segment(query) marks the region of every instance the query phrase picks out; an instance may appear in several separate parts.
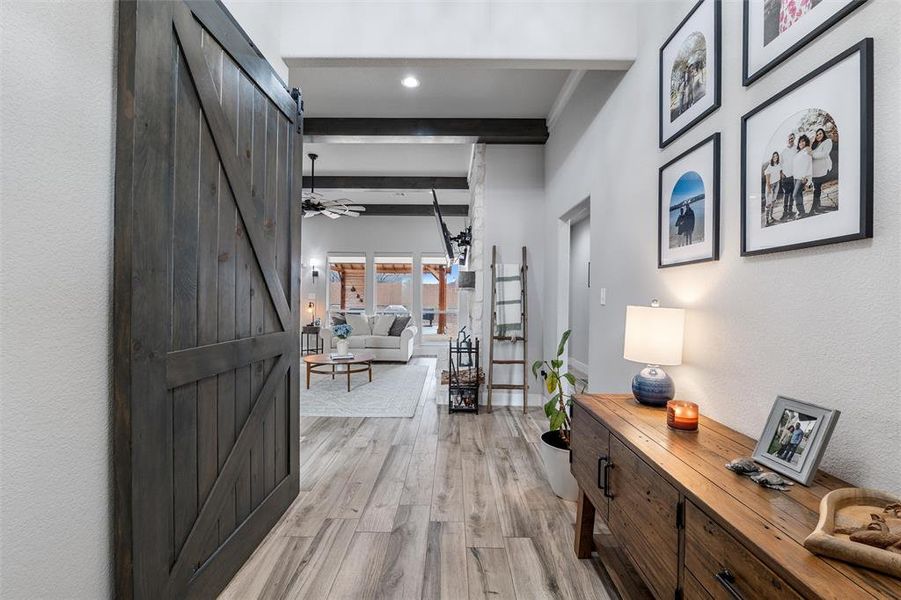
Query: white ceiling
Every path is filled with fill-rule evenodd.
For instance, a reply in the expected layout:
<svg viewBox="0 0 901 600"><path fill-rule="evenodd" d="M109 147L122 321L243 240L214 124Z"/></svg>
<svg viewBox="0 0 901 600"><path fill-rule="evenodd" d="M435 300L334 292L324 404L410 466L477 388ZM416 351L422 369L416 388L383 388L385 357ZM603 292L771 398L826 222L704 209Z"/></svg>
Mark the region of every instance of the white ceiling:
<svg viewBox="0 0 901 600"><path fill-rule="evenodd" d="M399 66L383 66L295 67L290 69L290 85L300 87L303 92L305 117L455 117L478 118L545 118L570 71L566 70L444 66L440 67L419 65L407 68ZM421 81L420 87L413 89L404 88L399 82L410 73Z"/></svg>

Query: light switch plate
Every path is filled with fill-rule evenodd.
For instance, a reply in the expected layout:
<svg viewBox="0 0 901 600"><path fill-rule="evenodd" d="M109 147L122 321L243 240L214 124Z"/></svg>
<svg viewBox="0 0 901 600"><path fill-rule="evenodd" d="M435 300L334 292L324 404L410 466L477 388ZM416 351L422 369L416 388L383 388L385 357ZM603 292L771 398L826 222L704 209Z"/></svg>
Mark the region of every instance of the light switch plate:
<svg viewBox="0 0 901 600"><path fill-rule="evenodd" d="M605 288L600 288L599 292L600 294L600 302L601 306L606 306L606 288L604 287Z"/></svg>

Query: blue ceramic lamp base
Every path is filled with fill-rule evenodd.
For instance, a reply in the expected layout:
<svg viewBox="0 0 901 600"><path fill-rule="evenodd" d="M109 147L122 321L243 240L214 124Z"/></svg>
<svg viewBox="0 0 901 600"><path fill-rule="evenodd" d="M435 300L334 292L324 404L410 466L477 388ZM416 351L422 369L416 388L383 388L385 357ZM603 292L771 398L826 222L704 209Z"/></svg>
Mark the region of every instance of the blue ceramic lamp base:
<svg viewBox="0 0 901 600"><path fill-rule="evenodd" d="M664 407L668 401L674 399L674 383L671 377L659 366L649 365L633 377L632 384L632 391L635 398L641 404L658 407Z"/></svg>

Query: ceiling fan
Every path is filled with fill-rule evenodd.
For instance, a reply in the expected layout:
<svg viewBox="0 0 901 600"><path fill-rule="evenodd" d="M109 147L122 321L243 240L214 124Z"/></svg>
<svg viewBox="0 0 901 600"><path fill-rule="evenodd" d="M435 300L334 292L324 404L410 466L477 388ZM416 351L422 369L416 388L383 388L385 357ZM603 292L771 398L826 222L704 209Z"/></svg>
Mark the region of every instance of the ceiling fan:
<svg viewBox="0 0 901 600"><path fill-rule="evenodd" d="M350 200L345 198L337 199L326 199L322 194L315 191L315 165L318 155L311 152L308 156L312 162L311 171L311 183L310 190L302 192L302 207L305 219L321 214L332 219L336 219L345 216L356 217L366 209L362 206L350 204Z"/></svg>

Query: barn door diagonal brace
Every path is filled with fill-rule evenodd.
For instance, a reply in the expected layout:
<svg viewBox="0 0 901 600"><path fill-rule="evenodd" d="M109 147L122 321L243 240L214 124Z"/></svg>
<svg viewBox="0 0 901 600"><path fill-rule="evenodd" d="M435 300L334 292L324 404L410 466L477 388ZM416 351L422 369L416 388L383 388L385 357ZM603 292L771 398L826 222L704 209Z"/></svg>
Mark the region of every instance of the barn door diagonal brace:
<svg viewBox="0 0 901 600"><path fill-rule="evenodd" d="M232 192L248 233L249 239L283 329L289 331L292 321L291 310L277 273L274 258L264 242L264 234L255 219L250 194L251 187L238 164L235 139L218 99L211 73L207 67L200 47L190 33L195 21L189 10L181 4L176 10L174 20L175 32L186 59L187 67L199 97L202 110L208 125L221 162L222 168Z"/></svg>
<svg viewBox="0 0 901 600"><path fill-rule="evenodd" d="M291 362L291 354L283 354L270 372L235 442L224 463L214 484L200 510L171 571L170 580L170 590L175 591L189 580L193 572L191 565L200 558L200 551L225 504L227 497L233 490L238 477L238 470L259 433L264 416L273 402L277 387L282 384Z"/></svg>

